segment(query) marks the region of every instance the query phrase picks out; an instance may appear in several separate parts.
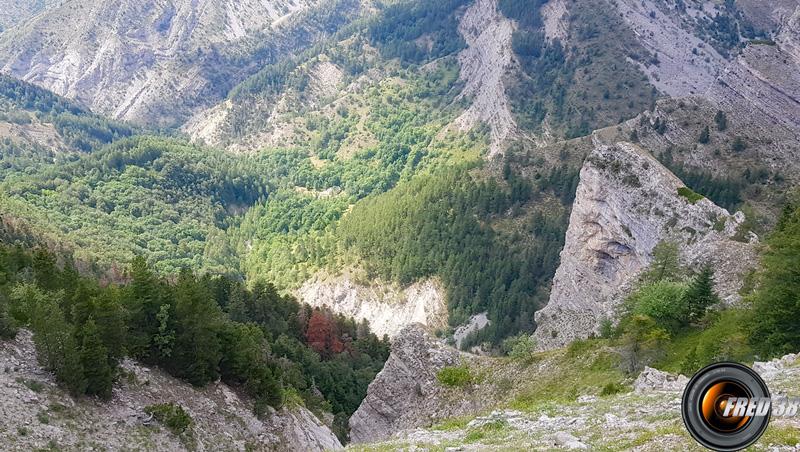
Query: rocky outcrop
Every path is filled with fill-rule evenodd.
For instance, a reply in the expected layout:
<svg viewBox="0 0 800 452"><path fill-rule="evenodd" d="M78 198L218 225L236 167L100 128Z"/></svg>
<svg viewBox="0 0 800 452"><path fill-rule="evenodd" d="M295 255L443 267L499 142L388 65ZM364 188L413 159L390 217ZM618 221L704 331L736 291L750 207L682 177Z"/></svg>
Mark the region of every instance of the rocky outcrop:
<svg viewBox="0 0 800 452"><path fill-rule="evenodd" d="M342 445L328 427L303 407L283 408L260 419L253 414L252 403L227 386L218 382L199 389L159 371L126 359L121 366L121 375L113 390L112 400L105 402L90 398L75 400L55 384L54 377L39 366L30 331L21 330L15 340L0 342L0 443L3 449L25 451L56 447L65 450L86 450L99 447L104 450L163 450L167 451L202 450L317 451L342 449ZM179 437L154 423L144 411L145 406L168 402L178 403L190 414L193 422L189 436Z"/></svg>
<svg viewBox="0 0 800 452"><path fill-rule="evenodd" d="M657 391L676 392L682 392L689 380L686 376L680 375L675 375L652 368L646 366L634 382L633 384L634 392L641 393Z"/></svg>
<svg viewBox="0 0 800 452"><path fill-rule="evenodd" d="M569 30L569 14L566 0L550 0L542 6L541 13L544 26L545 37L549 40L559 39L563 41L567 39Z"/></svg>
<svg viewBox="0 0 800 452"><path fill-rule="evenodd" d="M351 442L362 443L383 440L401 430L414 428L430 424L432 419L440 419L458 411L467 401L462 398L448 401L447 390L438 383L436 376L438 371L447 366L457 365L462 361L459 352L442 344L430 337L420 325L410 325L401 331L392 344L391 353L383 369L369 386L366 397L349 421Z"/></svg>
<svg viewBox="0 0 800 452"><path fill-rule="evenodd" d="M269 421L273 431L277 432L282 441L280 446L288 451L335 451L343 448L342 444L329 428L312 413L303 407L294 407L290 409L284 408L272 415Z"/></svg>
<svg viewBox="0 0 800 452"><path fill-rule="evenodd" d="M453 423L446 429L417 428L400 432L382 443L370 445L374 450L434 450L473 451L496 450L607 450L632 449L644 451L696 450L698 446L683 430L681 419L681 397L688 378L646 368L636 380L634 391L602 396L582 395L567 404L557 400L543 402L538 408L520 411L489 407L471 420L462 424ZM767 363L755 363L753 367L765 380L773 397L796 396L800 383L800 369L793 354ZM510 370L521 380L536 380L544 372L553 371L553 367L520 367L512 364ZM770 450L795 451L797 440L789 435L785 440L773 436L758 447ZM771 427L793 431L800 427L800 419L796 417L773 418ZM491 366L496 369L508 366L509 361L498 361ZM493 406L505 406L507 401ZM362 450L358 445L352 450Z"/></svg>
<svg viewBox="0 0 800 452"><path fill-rule="evenodd" d="M476 0L466 11L460 22L459 31L467 43L467 48L460 52L461 78L466 84L459 97L471 98L472 104L455 122L456 126L463 130L468 130L481 123L487 123L491 128L491 142L489 157L499 154L502 150L503 141L510 137L517 127L510 108L510 102L506 94L504 78L510 69L517 66L512 46L513 23L498 11L497 0Z"/></svg>
<svg viewBox="0 0 800 452"><path fill-rule="evenodd" d="M555 275L549 303L535 314L537 342L542 349L556 348L597 333L602 319L615 319L617 308L650 262L652 250L659 242L670 241L679 245L684 263L695 268L708 264L714 266L716 289L727 304L737 302L742 277L756 262L754 245L732 240L744 218L741 212L733 215L704 198L694 202L678 192L685 185L646 151L633 144L619 143L612 146L599 146L588 157L582 169L559 267Z"/></svg>
<svg viewBox="0 0 800 452"><path fill-rule="evenodd" d="M467 323L460 326L453 332L453 339L457 348L461 349L462 342L472 334L477 332L488 326L491 322L488 318L487 313L483 312L472 316Z"/></svg>
<svg viewBox="0 0 800 452"><path fill-rule="evenodd" d="M5 33L0 38L0 65L2 71L82 102L96 111L118 118L147 124L172 126L183 123L193 111L216 103L249 70L240 61L259 54L278 56L309 44L321 31L305 25L303 13L325 2L310 0L220 0L178 0L167 2L151 0L94 0L89 2L63 2L21 26Z"/></svg>
<svg viewBox="0 0 800 452"><path fill-rule="evenodd" d="M765 378L771 378L787 370L794 368L795 371L800 371L797 367L798 360L800 357L800 353L790 354L765 362L754 362L753 369Z"/></svg>
<svg viewBox="0 0 800 452"><path fill-rule="evenodd" d="M0 0L0 33L10 28L33 17L44 9L53 6L56 0Z"/></svg>
<svg viewBox="0 0 800 452"><path fill-rule="evenodd" d="M346 274L331 279L318 274L314 279L307 281L297 292L297 297L305 303L315 307L326 306L334 312L360 320L364 319L369 322L371 330L380 336L387 335L394 338L405 326L412 324L423 324L430 330L447 328L447 309L444 290L436 280L421 281L402 288L389 283L385 284L378 283L366 285L355 282Z"/></svg>

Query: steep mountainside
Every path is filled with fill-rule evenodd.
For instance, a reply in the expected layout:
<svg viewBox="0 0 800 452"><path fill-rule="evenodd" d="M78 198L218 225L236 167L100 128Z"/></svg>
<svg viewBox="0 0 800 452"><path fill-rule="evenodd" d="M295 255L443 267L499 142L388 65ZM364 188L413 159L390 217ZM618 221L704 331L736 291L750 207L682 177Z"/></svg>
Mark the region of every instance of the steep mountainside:
<svg viewBox="0 0 800 452"><path fill-rule="evenodd" d="M59 0L0 0L0 33L12 27L33 17L40 12L57 4Z"/></svg>
<svg viewBox="0 0 800 452"><path fill-rule="evenodd" d="M115 386L111 400L105 403L90 399L75 400L55 383L52 375L39 366L30 332L22 331L15 340L0 343L0 366L6 369L0 376L0 395L3 401L0 437L6 450L30 450L42 448L81 450L98 446L109 449L160 450L217 450L224 449L274 451L327 451L341 449L341 444L329 428L303 407L285 407L260 419L252 413L252 402L221 382L205 388L197 388L173 378L158 369L152 369L128 360L122 365L123 375ZM175 403L181 405L191 417L192 424L186 432L175 433L145 412L146 407L162 403Z"/></svg>
<svg viewBox="0 0 800 452"><path fill-rule="evenodd" d="M270 282L312 304L381 324L380 332L397 333L407 322L422 321L447 331L486 311L491 327L464 340L465 347L486 341L497 346L504 336L535 328L533 314L547 301L583 159L599 144L638 142L691 188L728 210L744 207L746 228L770 227L786 190L796 182L798 155L798 7L791 3L722 2L451 0L433 3L410 0L377 3L344 0L332 5L309 2L191 3L122 5L122 10L108 2L48 11L0 40L0 55L9 54L6 69L116 115L153 124L180 124L195 146L172 140L137 138L66 165L41 160L23 177L9 177L0 203L13 236L36 236L98 258L106 270L141 253L165 274L187 265ZM45 33L70 19L103 22L96 32ZM13 125L10 135L42 136L37 117L28 129ZM356 282L345 274L351 270L361 275ZM195 183L212 179L219 187Z"/></svg>
<svg viewBox="0 0 800 452"><path fill-rule="evenodd" d="M737 300L742 278L754 264L755 248L749 243L758 239L739 230L745 216L740 213L733 215L692 191L648 153L635 145L619 143L613 146L600 146L590 154L582 170L560 265L554 279L550 299L546 307L536 313L536 337L540 347L546 349L561 347L574 340L598 334L602 319L616 320L618 307L642 271L649 265L654 247L662 241L676 242L686 263L695 268L711 264L716 270L716 289L727 303Z"/></svg>
<svg viewBox="0 0 800 452"><path fill-rule="evenodd" d="M251 69L251 64L263 64L309 45L319 36L334 30L358 4L345 1L332 4L299 0L281 1L197 1L143 2L98 0L91 2L66 1L19 27L4 33L0 40L0 60L4 72L83 102L95 110L113 117L158 126L180 125L194 109L213 104Z"/></svg>

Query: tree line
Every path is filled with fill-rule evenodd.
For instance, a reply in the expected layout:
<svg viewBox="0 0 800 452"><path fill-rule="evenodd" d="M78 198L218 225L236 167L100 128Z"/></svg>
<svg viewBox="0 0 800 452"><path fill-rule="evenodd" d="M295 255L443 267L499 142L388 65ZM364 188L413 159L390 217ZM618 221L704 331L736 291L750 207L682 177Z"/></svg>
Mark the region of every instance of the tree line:
<svg viewBox="0 0 800 452"><path fill-rule="evenodd" d="M268 406L279 408L288 392L299 393L304 404L318 413L335 413L335 432L346 439L347 420L366 394L366 389L388 356L388 339L375 337L365 322L359 323L327 311L300 305L294 298L279 295L270 284L257 284L250 288L238 281L219 276L197 275L185 270L168 279L157 276L142 258L135 259L129 268L127 284L103 286L94 278L80 275L70 261L56 256L41 248L31 250L16 246L1 246L0 251L0 337L14 338L20 326L31 329L40 361L73 396L95 396L106 399L111 398L114 381L120 377L119 362L127 356L161 369L198 387L219 380L241 389L253 399L255 412L263 416Z"/></svg>

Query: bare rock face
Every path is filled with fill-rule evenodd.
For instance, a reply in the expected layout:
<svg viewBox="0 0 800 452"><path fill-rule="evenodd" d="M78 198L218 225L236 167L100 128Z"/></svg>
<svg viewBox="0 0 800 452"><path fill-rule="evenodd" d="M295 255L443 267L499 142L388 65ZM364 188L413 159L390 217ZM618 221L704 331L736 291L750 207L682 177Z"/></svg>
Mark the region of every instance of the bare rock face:
<svg viewBox="0 0 800 452"><path fill-rule="evenodd" d="M640 393L656 391L675 392L682 392L689 380L686 376L680 375L675 375L648 367L646 367L640 374L634 382L633 386L635 392Z"/></svg>
<svg viewBox="0 0 800 452"><path fill-rule="evenodd" d="M303 407L283 408L260 419L253 414L251 402L221 382L198 388L177 380L158 369L152 369L126 359L121 366L121 377L114 387L112 399L106 402L90 398L74 399L56 384L54 377L39 366L31 333L22 329L14 340L0 342L0 441L3 450L24 451L55 447L66 450L157 450L171 451L200 450L323 451L342 449L342 445L329 428ZM146 406L169 402L180 404L192 418L191 439L176 436L167 429L159 426L143 411Z"/></svg>
<svg viewBox="0 0 800 452"><path fill-rule="evenodd" d="M459 56L461 67L461 77L466 86L459 97L473 97L472 105L456 120L456 125L463 130L467 130L481 123L487 123L491 128L491 143L489 155L491 157L501 152L503 141L511 136L517 127L512 114L503 79L507 72L517 64L512 49L513 22L499 12L496 0L476 0L466 11L459 25L459 31L467 43L467 47Z"/></svg>
<svg viewBox="0 0 800 452"><path fill-rule="evenodd" d="M297 295L303 302L315 307L325 306L338 313L360 320L364 319L369 322L371 330L379 336L387 335L391 338L395 337L403 328L411 324L422 324L430 330L447 327L447 309L444 290L436 280L421 281L403 288L395 287L391 284L377 284L369 285L359 284L346 275L333 278L325 278L319 276L306 282L299 290Z"/></svg>
<svg viewBox="0 0 800 452"><path fill-rule="evenodd" d="M232 83L236 69L224 55L246 57L266 41L270 53L279 54L301 45L315 32L309 29L301 36L288 36L301 21L302 13L319 5L313 0L220 0L177 0L165 2L150 0L94 0L86 2L61 2L28 22L4 33L0 39L0 67L2 71L70 98L77 99L94 110L117 118L148 124L169 126L182 123L193 110L219 101L225 84ZM283 47L278 44L283 32L287 35Z"/></svg>
<svg viewBox="0 0 800 452"><path fill-rule="evenodd" d="M402 430L411 429L430 423L431 419L443 417L459 409L459 405L467 403L464 399L448 403L445 390L436 379L437 372L447 366L459 365L461 359L459 352L443 345L429 336L420 325L410 325L401 331L393 343L390 356L382 370L369 386L366 397L349 421L351 430L350 435L352 443L363 443L383 440Z"/></svg>
<svg viewBox="0 0 800 452"><path fill-rule="evenodd" d="M800 6L796 6L794 12L785 19L780 31L776 36L774 45L762 44L751 44L729 65L725 69L715 84L704 95L726 110L738 111L752 121L759 120L764 128L768 130L780 127L786 128L794 132L796 139L800 138ZM795 150L794 161L798 157Z"/></svg>
<svg viewBox="0 0 800 452"><path fill-rule="evenodd" d="M275 431L278 432L283 441L281 446L288 451L333 451L343 449L342 444L329 428L312 413L303 407L296 407L292 409L283 408L271 417L271 424Z"/></svg>
<svg viewBox="0 0 800 452"><path fill-rule="evenodd" d="M720 54L694 34L694 22L692 18L711 18L715 12L706 10L702 4L688 3L686 13L679 12L675 6L651 0L621 0L615 3L622 17L631 28L644 47L658 57L659 63L655 65L639 63L640 68L649 78L651 83L662 92L671 96L685 96L704 92L712 85L720 70L726 66L727 62Z"/></svg>
<svg viewBox="0 0 800 452"><path fill-rule="evenodd" d="M678 191L685 185L647 152L633 144L619 143L613 146L599 146L588 157L582 170L559 267L555 275L549 303L535 314L537 325L536 337L540 348L549 349L561 347L576 339L582 339L598 333L601 320L614 318L616 310L644 269L649 265L654 247L661 241L671 241L679 245L684 263L695 268L709 263L715 268L716 289L726 303L737 302L742 275L756 262L754 245L731 240L744 218L741 212L733 215L704 198L693 203Z"/></svg>

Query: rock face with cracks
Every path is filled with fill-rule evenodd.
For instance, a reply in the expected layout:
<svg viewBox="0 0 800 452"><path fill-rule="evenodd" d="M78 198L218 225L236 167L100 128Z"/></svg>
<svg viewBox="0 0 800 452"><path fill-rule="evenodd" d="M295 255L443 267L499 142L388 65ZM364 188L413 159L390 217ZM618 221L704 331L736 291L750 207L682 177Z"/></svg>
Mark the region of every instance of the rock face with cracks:
<svg viewBox="0 0 800 452"><path fill-rule="evenodd" d="M446 417L447 413L454 413L469 409L467 400L462 400L452 403L444 403L446 390L437 380L437 374L443 367L459 365L461 360L459 352L436 341L428 335L420 325L410 325L401 331L392 344L391 354L383 369L369 386L366 397L350 420L350 437L353 443L366 443L382 440L401 430L413 428L428 423L431 419Z"/></svg>
<svg viewBox="0 0 800 452"><path fill-rule="evenodd" d="M559 267L554 278L550 299L547 305L535 314L537 343L541 349L557 348L598 333L601 322L605 319L614 320L619 306L651 261L653 249L663 240L678 244L683 262L695 269L707 264L714 266L716 289L726 304L737 302L743 276L757 261L753 241L757 240L754 236L744 237L742 241L733 240L744 217L741 213L731 214L705 198L693 199L681 181L642 148L630 143L618 143L612 146L599 146L590 155L583 166Z"/></svg>

